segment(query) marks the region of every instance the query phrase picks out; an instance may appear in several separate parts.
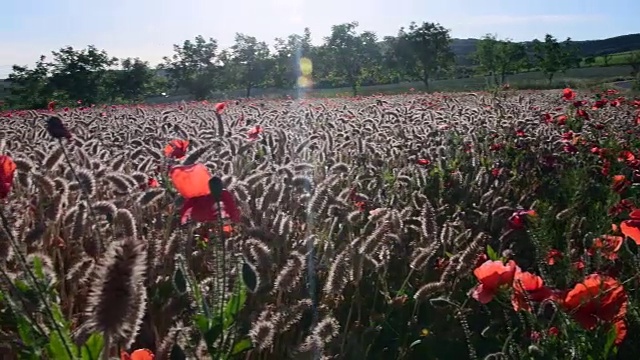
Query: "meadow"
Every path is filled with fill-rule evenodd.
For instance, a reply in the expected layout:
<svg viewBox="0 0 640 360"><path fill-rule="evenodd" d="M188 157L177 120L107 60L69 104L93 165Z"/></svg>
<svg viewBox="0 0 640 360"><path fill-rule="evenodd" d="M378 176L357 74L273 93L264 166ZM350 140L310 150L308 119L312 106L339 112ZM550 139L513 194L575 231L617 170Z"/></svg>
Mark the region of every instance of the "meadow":
<svg viewBox="0 0 640 360"><path fill-rule="evenodd" d="M0 113L0 285L0 357L7 359L458 359L630 359L640 351L639 282L640 211L637 201L640 179L640 101L613 90L570 90L376 95L347 98L179 103L154 105L82 106Z"/></svg>

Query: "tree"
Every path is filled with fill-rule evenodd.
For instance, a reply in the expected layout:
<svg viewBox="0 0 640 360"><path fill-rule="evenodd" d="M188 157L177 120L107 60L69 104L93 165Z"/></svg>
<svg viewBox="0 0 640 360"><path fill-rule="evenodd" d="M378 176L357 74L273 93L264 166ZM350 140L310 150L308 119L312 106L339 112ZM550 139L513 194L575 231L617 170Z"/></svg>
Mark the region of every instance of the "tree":
<svg viewBox="0 0 640 360"><path fill-rule="evenodd" d="M564 52L564 59L566 68L580 68L582 58L579 47L570 39L572 38L567 38L562 44Z"/></svg>
<svg viewBox="0 0 640 360"><path fill-rule="evenodd" d="M493 78L493 85L499 86L505 83L506 75L516 71L523 66L523 62L526 57L526 51L522 44L515 43L509 40L498 40L496 36L488 34L481 39L477 45L477 49L474 55L475 60L479 65L480 70L485 72L489 76Z"/></svg>
<svg viewBox="0 0 640 360"><path fill-rule="evenodd" d="M178 89L182 88L197 99L201 100L207 97L216 87L220 85L219 77L221 64L217 61L217 54L218 46L216 41L211 38L207 41L200 35L195 38L195 41L188 40L184 41L182 45L174 45L174 54L170 57L165 57L163 67L168 73L174 88Z"/></svg>
<svg viewBox="0 0 640 360"><path fill-rule="evenodd" d="M47 63L45 56L41 56L32 70L25 66L13 65L12 72L8 77L11 87L10 91L11 95L7 102L13 107L18 108L44 108L53 97L54 89L50 84L49 79L51 68L51 64Z"/></svg>
<svg viewBox="0 0 640 360"><path fill-rule="evenodd" d="M572 56L570 52L571 40L567 39L563 44L559 43L556 38L549 34L546 34L544 42L535 39L533 43L537 65L546 76L549 83L551 85L554 75L558 72L564 71L571 66Z"/></svg>
<svg viewBox="0 0 640 360"><path fill-rule="evenodd" d="M331 35L325 38L325 42L324 47L326 59L333 64L334 75L341 77L346 81L352 89L353 94L356 95L362 80L363 73L367 67L371 67L380 57L380 50L377 44L377 37L373 32L365 31L359 34L355 31L358 26L358 22L351 22L332 26Z"/></svg>
<svg viewBox="0 0 640 360"><path fill-rule="evenodd" d="M118 59L111 57L103 50L98 50L95 46L91 45L85 49L79 50L75 50L70 46L65 47L56 52L52 52L53 56L53 61L51 64L51 73L50 82L53 87L64 95L68 101L82 100L85 104L92 103L96 103L106 100L106 92L104 87L107 74L111 67L117 63Z"/></svg>
<svg viewBox="0 0 640 360"><path fill-rule="evenodd" d="M235 42L231 49L232 56L232 61L236 64L238 71L238 82L244 85L246 92L246 98L250 97L252 88L257 85L264 85L267 79L267 74L272 66L269 49L265 42L260 42L254 37L239 33L236 33Z"/></svg>
<svg viewBox="0 0 640 360"><path fill-rule="evenodd" d="M121 65L122 69L113 72L112 87L114 91L112 95L112 101L119 97L127 101L142 101L146 95L148 95L154 91L153 89L155 76L154 71L150 68L148 63L136 58L135 59L127 58L121 61Z"/></svg>
<svg viewBox="0 0 640 360"><path fill-rule="evenodd" d="M430 79L436 74L449 68L454 62L454 56L450 48L451 40L448 29L446 29L439 24L426 22L419 26L413 21L409 27L408 32L401 28L398 36L399 38L396 50L401 61L401 65L408 74L420 78L428 89Z"/></svg>
<svg viewBox="0 0 640 360"><path fill-rule="evenodd" d="M292 34L287 39L275 38L275 51L273 55L273 62L270 77L270 82L277 88L292 88L301 74L299 63L301 58L311 56L311 34L309 28L304 28L304 35Z"/></svg>
<svg viewBox="0 0 640 360"><path fill-rule="evenodd" d="M596 60L594 56L589 56L585 58L584 57L584 61L585 65L589 66L593 66L596 62Z"/></svg>
<svg viewBox="0 0 640 360"><path fill-rule="evenodd" d="M638 81L640 81L640 51L636 51L629 53L626 58L626 62L631 66L632 70L631 75Z"/></svg>

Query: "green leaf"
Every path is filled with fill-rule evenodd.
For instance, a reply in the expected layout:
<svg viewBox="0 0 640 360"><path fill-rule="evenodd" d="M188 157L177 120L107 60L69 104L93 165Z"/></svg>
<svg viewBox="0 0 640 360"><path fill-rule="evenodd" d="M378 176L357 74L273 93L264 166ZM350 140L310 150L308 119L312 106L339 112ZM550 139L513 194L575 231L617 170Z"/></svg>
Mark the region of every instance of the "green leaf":
<svg viewBox="0 0 640 360"><path fill-rule="evenodd" d="M246 288L241 285L231 297L226 305L224 313L224 324L225 328L232 324L235 320L238 313L243 307L246 301L247 295Z"/></svg>
<svg viewBox="0 0 640 360"><path fill-rule="evenodd" d="M487 254L490 260L491 260L495 261L500 259L499 255L497 254L493 248L489 245L487 245Z"/></svg>
<svg viewBox="0 0 640 360"><path fill-rule="evenodd" d="M28 320L20 314L17 314L16 319L18 331L21 340L25 346L32 346L36 344L35 338L34 336L32 327Z"/></svg>
<svg viewBox="0 0 640 360"><path fill-rule="evenodd" d="M56 331L52 331L49 336L49 342L47 346L48 352L52 359L69 359L69 355L65 347L63 338L62 340ZM67 345L72 354L77 353L75 345L67 341Z"/></svg>
<svg viewBox="0 0 640 360"><path fill-rule="evenodd" d="M210 355L215 355L215 350L214 345L223 332L223 327L220 321L217 321L217 319L213 319L215 320L209 324L209 329L203 333L203 337L207 346Z"/></svg>
<svg viewBox="0 0 640 360"><path fill-rule="evenodd" d="M103 350L104 344L104 340L102 335L98 333L93 333L89 338L84 345L81 352L83 360L95 360L99 359L100 354Z"/></svg>
<svg viewBox="0 0 640 360"><path fill-rule="evenodd" d="M245 338L245 339L239 341L234 344L233 347L231 355L235 356L240 354L252 348L252 344L250 339L249 338Z"/></svg>
<svg viewBox="0 0 640 360"><path fill-rule="evenodd" d="M178 266L175 271L173 277L173 284L176 291L181 295L185 294L187 290L187 283L185 275L182 269L182 267Z"/></svg>
<svg viewBox="0 0 640 360"><path fill-rule="evenodd" d="M209 319L204 315L199 314L194 316L194 321L200 332L205 333L209 328Z"/></svg>
<svg viewBox="0 0 640 360"><path fill-rule="evenodd" d="M607 359L608 358L610 353L614 347L617 334L616 328L613 325L609 331L608 331L605 345L603 351L603 359Z"/></svg>
<svg viewBox="0 0 640 360"><path fill-rule="evenodd" d="M53 318L56 322L64 327L66 327L67 322L66 322L65 318L60 309L59 305L56 303L53 303L49 304Z"/></svg>
<svg viewBox="0 0 640 360"><path fill-rule="evenodd" d="M37 278L41 280L45 280L45 275L41 258L36 255L32 257L34 272Z"/></svg>

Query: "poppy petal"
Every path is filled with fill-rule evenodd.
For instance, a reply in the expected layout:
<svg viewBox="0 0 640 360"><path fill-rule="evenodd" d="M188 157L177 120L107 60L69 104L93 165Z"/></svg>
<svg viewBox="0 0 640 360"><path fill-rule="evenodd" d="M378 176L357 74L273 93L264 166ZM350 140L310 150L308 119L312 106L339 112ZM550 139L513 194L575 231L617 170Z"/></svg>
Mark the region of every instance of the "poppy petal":
<svg viewBox="0 0 640 360"><path fill-rule="evenodd" d="M130 356L131 360L154 360L155 356L154 355L150 350L146 349L138 349L133 352Z"/></svg>
<svg viewBox="0 0 640 360"><path fill-rule="evenodd" d="M489 288L486 287L481 284L479 284L479 285L475 287L472 293L472 297L476 300L483 304L487 304L487 303L491 302L495 294L495 292Z"/></svg>
<svg viewBox="0 0 640 360"><path fill-rule="evenodd" d="M636 244L640 245L640 222L636 220L625 220L620 225L620 229L623 234L628 237L632 239Z"/></svg>
<svg viewBox="0 0 640 360"><path fill-rule="evenodd" d="M208 169L202 164L192 164L194 165L176 166L170 170L169 175L177 191L186 199L209 195L210 193L208 182L211 177Z"/></svg>

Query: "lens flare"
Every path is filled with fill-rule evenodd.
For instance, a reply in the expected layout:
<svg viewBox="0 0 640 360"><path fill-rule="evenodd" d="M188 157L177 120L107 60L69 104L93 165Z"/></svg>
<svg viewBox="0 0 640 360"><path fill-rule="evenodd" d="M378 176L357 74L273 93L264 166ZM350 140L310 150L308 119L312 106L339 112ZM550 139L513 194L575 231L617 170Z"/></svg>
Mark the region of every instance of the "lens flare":
<svg viewBox="0 0 640 360"><path fill-rule="evenodd" d="M300 70L302 75L307 77L311 76L313 67L312 62L309 58L303 57L300 60Z"/></svg>

